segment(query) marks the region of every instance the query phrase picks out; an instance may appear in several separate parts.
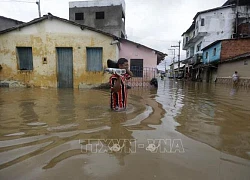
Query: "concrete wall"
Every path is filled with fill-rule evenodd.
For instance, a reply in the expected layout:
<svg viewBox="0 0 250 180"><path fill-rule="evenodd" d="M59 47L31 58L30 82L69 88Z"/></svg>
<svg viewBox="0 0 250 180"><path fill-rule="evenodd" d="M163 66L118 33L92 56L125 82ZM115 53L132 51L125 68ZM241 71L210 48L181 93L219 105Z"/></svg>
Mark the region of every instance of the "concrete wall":
<svg viewBox="0 0 250 180"><path fill-rule="evenodd" d="M232 76L235 71L238 71L239 77L239 85L250 87L250 58L248 58L244 60L240 60L231 62L223 63L218 66L218 75L217 82L220 83L232 84Z"/></svg>
<svg viewBox="0 0 250 180"><path fill-rule="evenodd" d="M235 71L238 71L239 76L242 78L250 78L250 58L243 60L238 60L231 62L230 62L219 64L218 69L218 77L231 77Z"/></svg>
<svg viewBox="0 0 250 180"><path fill-rule="evenodd" d="M221 47L221 42L220 42L216 44L203 51L203 63L205 64L217 61L220 59ZM214 48L216 48L216 53L214 56ZM208 56L206 59L206 55L208 52Z"/></svg>
<svg viewBox="0 0 250 180"><path fill-rule="evenodd" d="M122 15L124 13L122 5L114 5L112 6L104 6L84 7L73 7L69 9L69 20L74 21L81 24L96 28L103 31L107 32L116 36L121 37L122 33L125 35L125 17L123 22ZM75 20L75 13L84 13L84 20ZM105 15L104 19L96 19L96 12L104 12Z"/></svg>
<svg viewBox="0 0 250 180"><path fill-rule="evenodd" d="M2 31L2 30L10 28L19 25L17 24L21 24L24 23L16 20L15 20L3 17L0 16L0 31Z"/></svg>
<svg viewBox="0 0 250 180"><path fill-rule="evenodd" d="M22 82L27 85L43 87L57 87L57 58L56 47L72 47L73 51L73 80L74 88L76 88L91 84L97 85L98 84L107 82L109 75L105 74L102 72L90 72L86 71L87 62L86 61L86 47L103 47L103 67L105 68L107 59L117 59L118 50L117 45L109 45L113 38L87 29L83 30L79 27L54 19L51 20L44 20L41 22L16 30L0 35L0 62L2 69L0 72L0 81L7 80ZM33 71L22 71L18 70L17 65L18 64L16 48L17 46L32 47L33 61ZM47 57L47 64L43 64L43 57Z"/></svg>
<svg viewBox="0 0 250 180"><path fill-rule="evenodd" d="M88 1L75 1L69 2L69 8L80 7L94 7L109 6L113 6L122 5L122 6L125 13L125 0L92 0Z"/></svg>
<svg viewBox="0 0 250 180"><path fill-rule="evenodd" d="M194 37L194 34L195 30L194 29L192 30L188 33L183 34L183 44L185 45L190 39ZM186 39L187 37L188 39L189 40ZM184 46L183 45L183 47L184 47Z"/></svg>
<svg viewBox="0 0 250 180"><path fill-rule="evenodd" d="M219 37L215 39L217 39L224 36L231 35L233 30L233 23L236 16L235 17L234 9L230 7L228 8L220 9L213 11L200 14L195 20L195 22L198 22L198 32L207 32L210 34L212 33L213 35ZM204 26L201 26L201 19L203 19L204 17Z"/></svg>
<svg viewBox="0 0 250 180"><path fill-rule="evenodd" d="M216 41L217 40L227 39L231 38L232 35L234 31L235 16L233 8L225 8L227 9L222 9L214 11L201 14L197 17L196 21L198 21L199 28L199 32L207 32L206 36L202 39L202 48L203 48ZM201 19L204 18L205 25L201 27Z"/></svg>
<svg viewBox="0 0 250 180"><path fill-rule="evenodd" d="M204 45L203 41L204 43L204 38L200 38L200 41L199 39L196 43L195 41L194 48L194 54L201 53L202 53L201 49L204 47L203 43ZM198 52L197 44L198 46L201 42L201 47L199 51Z"/></svg>
<svg viewBox="0 0 250 180"><path fill-rule="evenodd" d="M221 62L229 58L236 57L234 56L240 55L247 52L250 52L250 38L246 39L238 39L228 40L222 41L221 58Z"/></svg>

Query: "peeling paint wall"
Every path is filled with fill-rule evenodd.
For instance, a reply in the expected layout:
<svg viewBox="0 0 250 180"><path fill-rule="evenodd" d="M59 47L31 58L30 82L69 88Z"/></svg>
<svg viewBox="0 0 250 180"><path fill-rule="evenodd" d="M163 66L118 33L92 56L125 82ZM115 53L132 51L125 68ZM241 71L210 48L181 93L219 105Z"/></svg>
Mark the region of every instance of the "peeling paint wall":
<svg viewBox="0 0 250 180"><path fill-rule="evenodd" d="M225 8L227 9L222 9L214 11L201 14L197 17L195 21L198 22L198 32L207 32L207 35L203 38L197 42L195 44L195 53L197 50L197 45L201 42L202 42L201 47L201 49L207 46L217 40L226 39L230 39L234 31L235 15L234 9L232 8ZM204 26L201 26L201 19L204 19Z"/></svg>
<svg viewBox="0 0 250 180"><path fill-rule="evenodd" d="M73 80L74 88L78 88L81 84L88 85L95 85L107 82L109 77L109 75L102 72L86 72L87 66L86 47L103 47L103 59L102 57L103 68L105 68L107 59L118 59L118 50L117 45L109 45L114 38L96 32L85 29L82 31L80 27L54 19L50 20L47 20L28 26L0 35L0 64L2 65L2 69L0 72L0 81L7 80L19 81L28 85L42 87L57 87L57 58L56 47L72 47L73 51ZM32 47L33 61L33 71L24 71L18 70L18 63L16 47ZM44 64L43 58L47 58L47 63Z"/></svg>

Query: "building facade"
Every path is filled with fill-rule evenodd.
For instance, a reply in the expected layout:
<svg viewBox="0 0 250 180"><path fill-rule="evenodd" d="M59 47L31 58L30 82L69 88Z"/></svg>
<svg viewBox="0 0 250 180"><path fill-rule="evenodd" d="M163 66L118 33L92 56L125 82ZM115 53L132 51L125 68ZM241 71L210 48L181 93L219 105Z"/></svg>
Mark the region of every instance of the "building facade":
<svg viewBox="0 0 250 180"><path fill-rule="evenodd" d="M126 37L125 28L125 1L123 0L96 0L92 1L81 1L69 2L69 20L74 21L81 24L95 28L114 35L118 37L124 38Z"/></svg>
<svg viewBox="0 0 250 180"><path fill-rule="evenodd" d="M110 34L82 25L49 14L42 17L16 27L5 30L0 32L0 63L1 67L0 74L0 81L3 83L15 84L12 86L17 86L22 85L27 86L63 88L80 88L107 83L110 75L103 73L107 63L107 59L117 59L119 54L119 50L116 44L111 43L116 37Z"/></svg>
<svg viewBox="0 0 250 180"><path fill-rule="evenodd" d="M226 77L227 80L231 81L231 75L236 71L241 72L241 80L250 78L250 67L247 62L245 63L244 61L247 61L248 56L245 55L250 53L250 38L241 38L239 39L234 39L222 40L216 41L203 49L203 64L200 68L202 73L201 76L204 81L209 82L224 82L220 79L224 79ZM245 73L248 71L249 73Z"/></svg>
<svg viewBox="0 0 250 180"><path fill-rule="evenodd" d="M192 24L187 31L182 34L183 38L183 50L186 50L186 59L182 62L186 64L185 74L190 74L192 80L203 80L199 74L203 73L199 71L201 62L207 60L216 62L218 60L218 56L213 56L214 53L218 55L218 53L214 52L214 48L204 54L202 49L219 40L228 39L233 39L237 38L250 37L249 24L250 18L249 20L250 11L249 7L249 3L241 3L237 4L228 1L223 6L199 12L195 16ZM214 47L217 51L221 51L218 48ZM205 58L209 56L211 58Z"/></svg>
<svg viewBox="0 0 250 180"><path fill-rule="evenodd" d="M202 56L202 50L200 50L217 40L224 39L230 39L234 31L234 22L235 16L233 6L225 6L227 7L222 7L200 12L197 13L193 20L194 20L192 24L188 30L182 35L183 37L183 50L186 50L186 59L191 58L195 56Z"/></svg>

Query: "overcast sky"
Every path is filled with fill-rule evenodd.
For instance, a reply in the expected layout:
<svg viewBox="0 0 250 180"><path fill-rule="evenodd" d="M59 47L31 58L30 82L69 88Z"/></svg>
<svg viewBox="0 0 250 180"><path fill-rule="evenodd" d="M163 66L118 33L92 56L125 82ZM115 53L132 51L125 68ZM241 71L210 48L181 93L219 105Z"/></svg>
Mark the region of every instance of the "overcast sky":
<svg viewBox="0 0 250 180"><path fill-rule="evenodd" d="M178 45L179 39L182 43L182 33L188 29L192 22L193 18L197 12L221 6L227 0L125 0L126 6L126 32L128 39L142 44L170 55L166 59L167 64L171 63L173 56L173 51L167 49L171 49L171 45ZM38 0L0 0L0 16L4 16L26 22L38 17L38 6L34 3ZM42 15L49 12L56 16L67 19L69 18L69 0L41 0L41 11ZM181 59L185 59L184 51L181 51ZM176 48L176 55L178 51Z"/></svg>

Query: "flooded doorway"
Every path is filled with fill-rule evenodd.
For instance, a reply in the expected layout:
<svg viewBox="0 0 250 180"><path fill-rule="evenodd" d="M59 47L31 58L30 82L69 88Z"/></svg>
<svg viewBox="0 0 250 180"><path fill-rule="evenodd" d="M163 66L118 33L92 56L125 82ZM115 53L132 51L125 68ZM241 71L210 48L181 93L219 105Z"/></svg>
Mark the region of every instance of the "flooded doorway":
<svg viewBox="0 0 250 180"><path fill-rule="evenodd" d="M58 77L58 88L73 88L73 53L72 48L63 48L59 47L61 48L55 48L57 49L58 65L57 71Z"/></svg>

